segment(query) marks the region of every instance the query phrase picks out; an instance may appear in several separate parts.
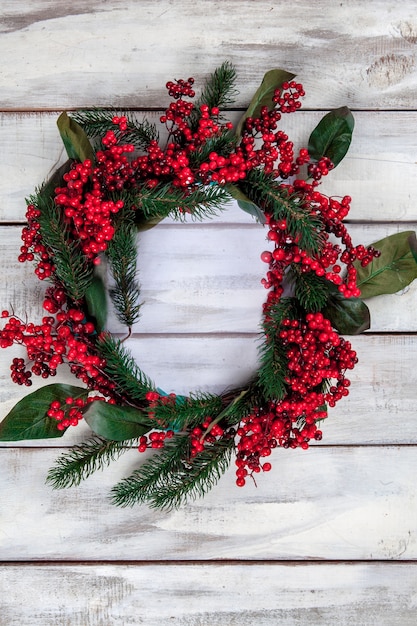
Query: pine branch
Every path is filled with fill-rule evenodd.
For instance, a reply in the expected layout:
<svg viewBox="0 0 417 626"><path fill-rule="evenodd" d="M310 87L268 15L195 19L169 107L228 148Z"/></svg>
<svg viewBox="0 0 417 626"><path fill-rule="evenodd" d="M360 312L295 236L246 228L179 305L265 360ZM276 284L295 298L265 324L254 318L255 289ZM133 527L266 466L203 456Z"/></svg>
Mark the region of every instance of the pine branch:
<svg viewBox="0 0 417 626"><path fill-rule="evenodd" d="M194 219L201 220L214 215L224 208L225 203L231 199L230 195L226 189L218 185L206 187L198 187L187 195L181 190L173 189L170 184L161 184L152 189L143 186L137 198L137 206L147 220L156 217L163 219L169 215L175 219L184 220L186 216L190 216Z"/></svg>
<svg viewBox="0 0 417 626"><path fill-rule="evenodd" d="M300 304L306 311L313 312L317 312L323 309L327 304L331 291L331 284L322 277L317 276L313 271L306 273L301 272L299 267L294 264L292 267L291 276L295 282L295 297L299 300Z"/></svg>
<svg viewBox="0 0 417 626"><path fill-rule="evenodd" d="M302 200L298 195L291 196L285 187L275 180L272 175L267 174L260 169L255 169L249 172L245 180L240 183L240 187L251 200L265 211L271 212L276 220L285 219L287 223L287 228L290 235L298 240L299 247L311 255L317 254L323 246L323 225L319 218L303 206Z"/></svg>
<svg viewBox="0 0 417 626"><path fill-rule="evenodd" d="M234 135L233 131L225 130L219 135L211 137L195 151L191 152L189 157L192 167L198 167L201 163L209 160L209 156L211 152L215 152L220 155L227 157L234 149L236 145L236 138Z"/></svg>
<svg viewBox="0 0 417 626"><path fill-rule="evenodd" d="M286 392L285 381L287 374L287 362L286 353L279 336L282 320L288 317L291 317L294 309L293 299L289 298L283 298L277 303L271 306L268 312L268 317L263 321L264 341L259 350L260 362L258 373L258 383L263 393L264 397L270 400L278 400L284 397Z"/></svg>
<svg viewBox="0 0 417 626"><path fill-rule="evenodd" d="M235 86L236 80L236 70L230 62L226 61L210 75L200 96L195 104L197 111L202 104L207 104L210 109L217 106L220 110L232 105L238 92Z"/></svg>
<svg viewBox="0 0 417 626"><path fill-rule="evenodd" d="M122 441L109 441L96 436L78 445L74 446L67 452L58 457L55 465L49 471L47 477L46 482L51 484L55 489L60 489L77 486L94 472L107 466L113 461L117 459L132 445L136 443L136 440Z"/></svg>
<svg viewBox="0 0 417 626"><path fill-rule="evenodd" d="M129 477L118 483L112 490L112 500L114 504L121 506L130 506L140 502L146 503L152 508L164 509L169 510L178 507L188 500L203 496L215 485L226 470L230 463L231 452L234 446L233 439L221 440L208 447L191 460L188 460L189 450L189 440L187 436L177 435L166 446L160 454L155 455L145 463Z"/></svg>
<svg viewBox="0 0 417 626"><path fill-rule="evenodd" d="M112 130L118 139L123 141L123 143L132 143L137 149L146 149L149 144L152 140L158 140L158 135L155 125L146 120L139 122L129 113L121 113L114 110L96 109L90 110L83 110L75 112L71 116L84 130L90 138L103 137L107 131ZM124 115L128 121L128 126L126 131L121 132L117 125L111 121L115 115L119 116Z"/></svg>
<svg viewBox="0 0 417 626"><path fill-rule="evenodd" d="M98 351L105 360L106 364L104 371L111 381L115 383L116 387L115 391L121 395L133 400L143 401L147 392L151 390L155 390L155 385L140 369L131 355L124 347L121 341L108 334L102 334L99 338L96 345Z"/></svg>
<svg viewBox="0 0 417 626"><path fill-rule="evenodd" d="M155 421L159 423L166 424L167 428L177 431L183 431L201 424L208 416L215 416L222 410L223 404L221 396L213 395L209 394L195 393L175 404L165 404L159 403L154 407L151 408Z"/></svg>
<svg viewBox="0 0 417 626"><path fill-rule="evenodd" d="M40 210L39 224L43 243L47 248L54 264L56 277L65 287L69 297L74 301L80 301L84 296L93 279L93 267L88 261L81 249L78 242L74 241L68 229L57 206L51 197L46 197L41 188L37 195L32 197L28 200Z"/></svg>
<svg viewBox="0 0 417 626"><path fill-rule="evenodd" d="M140 305L138 302L140 295L140 291L138 283L136 279L137 261L136 238L136 231L132 225L125 221L115 230L115 235L109 243L107 251L107 256L109 260L111 272L115 282L115 286L110 291L110 296L115 307L117 316L120 322L130 328L139 319L140 309Z"/></svg>

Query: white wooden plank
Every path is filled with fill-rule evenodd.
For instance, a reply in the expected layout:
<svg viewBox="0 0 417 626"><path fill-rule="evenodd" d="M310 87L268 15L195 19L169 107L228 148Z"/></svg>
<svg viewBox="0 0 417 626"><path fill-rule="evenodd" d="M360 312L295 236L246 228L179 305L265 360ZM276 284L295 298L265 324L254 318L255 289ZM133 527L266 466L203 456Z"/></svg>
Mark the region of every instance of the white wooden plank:
<svg viewBox="0 0 417 626"><path fill-rule="evenodd" d="M202 79L225 59L235 62L240 74L238 106L247 105L264 72L272 67L278 66L297 73L309 91L309 107L325 108L345 102L355 108L414 108L417 77L415 70L415 43L417 30L414 8L409 2L393 4L386 0L375 0L367 3L357 0L344 4L322 0L313 12L307 0L293 1L290 12L286 3L237 0L219 3L214 0L198 3L188 0L180 2L141 0L109 0L104 4L96 0L87 5L79 0L70 4L62 0L52 3L38 0L19 6L10 0L3 0L0 50L3 66L0 82L0 99L4 108L18 109L108 105L111 97L113 103L131 106L159 106L166 80L193 75Z"/></svg>
<svg viewBox="0 0 417 626"><path fill-rule="evenodd" d="M162 224L138 237L138 277L141 287L142 310L140 320L133 327L134 333L258 333L261 317L262 305L268 294L260 283L268 268L260 259L261 251L273 248L266 240L266 231L260 224L211 224L170 226ZM21 227L0 227L0 260L3 270L3 279L0 285L0 308L13 310L20 318L40 321L45 313L42 308L43 295L47 286L35 277L33 264L16 262L21 243ZM371 312L371 330L377 332L417 331L415 311L417 304L417 280L399 294L370 298L367 302ZM404 224L353 224L348 227L355 243L369 244L400 231L417 230L417 222ZM108 329L114 332L124 333L125 329L116 319L112 303L109 301ZM240 216L241 211L234 206L233 215Z"/></svg>
<svg viewBox="0 0 417 626"><path fill-rule="evenodd" d="M323 182L321 190L329 195L349 195L353 198L350 219L365 221L408 221L417 219L415 199L417 195L417 166L415 156L417 152L417 112L355 111L356 126L351 147L346 158ZM0 156L0 167L3 175L0 181L0 220L5 221L23 221L26 208L24 200L43 182L65 156L56 126L57 113L26 113L22 114L0 113L0 142L3 147ZM325 112L300 111L295 115L284 116L282 126L298 147L305 145L312 130ZM242 221L248 223L252 219L241 211L239 218L226 212L215 221ZM149 112L145 116L156 123L159 117L159 113ZM235 111L229 116L232 121L239 119L240 113ZM167 102L165 98L160 106L165 106ZM342 100L339 105L346 104Z"/></svg>
<svg viewBox="0 0 417 626"><path fill-rule="evenodd" d="M415 564L382 563L300 564L257 563L251 564L222 564L140 565L34 565L27 567L12 565L0 567L0 587L3 591L0 624L6 626L118 626L129 624L188 626L220 626L236 624L240 626L289 626L335 624L365 626L415 626L415 591L417 584L417 573Z"/></svg>
<svg viewBox="0 0 417 626"><path fill-rule="evenodd" d="M6 560L135 560L172 560L239 559L262 560L292 559L371 560L408 560L417 558L417 490L415 478L417 467L417 446L400 447L346 447L332 448L316 447L308 451L277 451L271 472L258 478L258 487L249 482L244 488L236 487L233 467L207 496L173 512L154 511L144 506L123 510L108 503L107 497L110 487L141 462L137 450L129 451L113 466L91 477L78 488L53 492L44 482L46 471L56 458L57 450L0 449L1 464L2 504L0 512L0 560Z"/></svg>
<svg viewBox="0 0 417 626"><path fill-rule="evenodd" d="M349 396L340 401L335 408L329 410L329 416L322 428L324 435L323 444L347 444L351 445L417 443L417 430L415 426L415 364L417 357L417 335L371 336L352 337L352 344L358 354L359 362L349 376L352 383ZM254 337L220 337L204 338L182 337L149 338L143 337L128 344L135 358L145 372L165 391L186 394L197 389L212 392L221 392L227 388L245 383L257 369L257 343ZM17 401L31 391L45 384L43 379L35 378L31 389L19 387L10 381L8 368L12 355L3 350L0 354L0 418L4 417ZM51 446L72 444L85 438L89 431L85 424L81 424L76 428L71 428L61 440L23 442L8 445ZM65 375L65 370L49 381L79 383L71 375Z"/></svg>

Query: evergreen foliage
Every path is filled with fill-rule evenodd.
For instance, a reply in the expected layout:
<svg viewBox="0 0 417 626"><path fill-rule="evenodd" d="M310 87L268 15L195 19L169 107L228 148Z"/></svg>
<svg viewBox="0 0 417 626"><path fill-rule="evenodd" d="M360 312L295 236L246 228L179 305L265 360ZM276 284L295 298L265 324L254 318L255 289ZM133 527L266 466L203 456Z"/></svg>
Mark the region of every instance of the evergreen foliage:
<svg viewBox="0 0 417 626"><path fill-rule="evenodd" d="M285 378L287 374L287 360L286 353L279 336L279 332L283 319L293 316L295 309L293 299L289 298L283 298L279 302L272 304L268 311L268 317L264 319L263 324L264 339L259 351L259 358L258 383L265 398L278 400L284 397L286 391L285 382Z"/></svg>
<svg viewBox="0 0 417 626"><path fill-rule="evenodd" d="M299 195L292 195L270 175L259 169L255 169L248 172L246 179L240 183L241 188L248 197L256 204L272 214L276 220L285 219L287 224L287 230L292 237L297 237L299 246L311 255L317 254L321 249L323 242L323 224L317 216L306 210Z"/></svg>
<svg viewBox="0 0 417 626"><path fill-rule="evenodd" d="M295 295L304 309L311 312L317 312L323 309L327 304L331 291L332 285L322 277L317 276L314 272L302 273L296 265L292 266L292 276L295 283Z"/></svg>
<svg viewBox="0 0 417 626"><path fill-rule="evenodd" d="M111 273L115 282L114 286L110 291L110 296L114 304L119 321L130 329L139 318L141 305L139 304L140 290L138 282L136 279L137 263L136 232L134 225L125 220L116 230L113 238L108 244L107 254L110 264Z"/></svg>
<svg viewBox="0 0 417 626"><path fill-rule="evenodd" d="M155 125L146 120L138 122L130 112L122 113L112 110L96 108L91 110L82 110L72 113L71 116L83 129L90 138L103 137L107 131L112 130L118 138L123 138L123 143L130 143L139 149L146 149L151 140L158 140L158 134ZM128 124L128 128L122 135L117 126L112 121L113 117L123 115L127 118Z"/></svg>
<svg viewBox="0 0 417 626"><path fill-rule="evenodd" d="M93 279L93 267L88 262L78 242L71 237L68 228L59 209L52 198L41 190L37 194L29 198L29 202L37 207L40 211L39 221L43 243L49 250L54 264L56 277L64 286L70 298L76 302L81 300L84 296Z"/></svg>
<svg viewBox="0 0 417 626"><path fill-rule="evenodd" d="M211 217L224 209L224 204L231 198L229 192L223 187L219 186L199 187L190 192L189 195L184 195L183 191L179 189L173 189L170 184L159 184L153 189L146 186L142 187L137 197L137 207L144 215L147 220L155 217L164 218L169 215L175 219L183 220L190 215L193 219L200 220Z"/></svg>
<svg viewBox="0 0 417 626"><path fill-rule="evenodd" d="M102 469L113 461L118 459L136 441L111 441L95 436L80 444L74 446L67 452L58 457L55 465L49 470L46 481L52 485L56 489L66 488L78 485L95 471Z"/></svg>
<svg viewBox="0 0 417 626"><path fill-rule="evenodd" d="M202 104L208 105L209 109L216 107L220 109L225 109L233 104L238 93L236 86L236 70L230 62L226 61L209 76L203 89L201 94L195 103L195 109L191 116L191 125L195 126L200 113L199 108Z"/></svg>
<svg viewBox="0 0 417 626"><path fill-rule="evenodd" d="M218 481L229 465L231 454L234 444L233 439L220 439L215 445L206 447L203 452L187 461L189 450L189 437L182 435L177 435L167 444L160 454L156 454L148 460L130 476L116 484L112 491L112 503L121 506L131 506L139 502L146 503L152 508L164 509L168 510L179 507L187 501L205 495Z"/></svg>
<svg viewBox="0 0 417 626"><path fill-rule="evenodd" d="M116 391L121 395L133 400L143 401L147 392L156 388L151 380L142 372L129 352L123 345L121 341L113 337L109 334L102 334L98 340L97 345L98 352L106 360L105 372L116 385Z"/></svg>

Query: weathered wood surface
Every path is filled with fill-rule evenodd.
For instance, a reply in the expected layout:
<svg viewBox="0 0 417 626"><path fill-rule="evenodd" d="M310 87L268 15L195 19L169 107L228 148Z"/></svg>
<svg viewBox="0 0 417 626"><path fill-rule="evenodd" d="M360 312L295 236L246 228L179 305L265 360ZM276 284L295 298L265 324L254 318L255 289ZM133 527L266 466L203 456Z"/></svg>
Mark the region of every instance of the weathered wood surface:
<svg viewBox="0 0 417 626"><path fill-rule="evenodd" d="M249 219L247 224L226 225L217 223L171 225L162 223L157 227L138 236L138 280L141 286L141 300L143 304L140 319L133 327L133 333L258 333L262 306L267 294L260 282L268 268L260 259L261 251L273 248L266 238L266 229ZM45 313L42 307L42 296L48 284L43 284L35 277L33 263L17 263L21 239L21 227L0 227L0 260L4 274L0 289L0 302L22 318L40 320ZM417 302L417 284L414 283L397 294L370 298L367 303L371 311L371 332L408 332L417 330L416 308ZM354 242L367 245L397 232L417 230L417 221L409 223L352 225L350 229ZM115 318L112 303L108 301L108 329L122 334L126 331ZM234 206L231 212L238 220L243 212Z"/></svg>
<svg viewBox="0 0 417 626"><path fill-rule="evenodd" d="M368 560L377 559L400 560L417 559L417 487L415 479L417 468L417 446L333 447L316 446L308 451L281 451L274 457L271 473L257 477L257 487L250 482L243 488L236 488L233 466L204 500L198 500L174 512L155 511L143 506L125 509L116 508L108 502L109 491L115 482L130 473L142 461L137 450L130 450L109 468L92 476L78 488L56 491L44 484L47 469L56 460L57 450L27 449L0 449L2 473L2 502L0 512L0 560L147 560L208 560L241 559L269 560L294 559Z"/></svg>
<svg viewBox="0 0 417 626"><path fill-rule="evenodd" d="M329 417L323 424L324 439L322 444L400 444L417 443L417 431L415 423L415 389L416 379L414 367L417 357L417 337L413 334L363 336L350 338L359 358L359 363L349 375L351 382L350 395L339 402L335 408L329 410ZM204 336L144 336L128 343L132 353L145 372L167 393L173 392L185 394L197 389L212 392L220 392L229 387L245 383L256 369L257 357L256 337ZM0 402L1 416L5 415L20 398L27 394L28 389L19 387L10 382L8 368L12 355L3 350L0 354L0 367L1 377ZM89 430L80 425L68 431L62 439L48 442L36 441L6 445L52 446L69 444L85 437ZM53 381L78 383L63 371ZM34 378L33 390L42 386L44 380Z"/></svg>
<svg viewBox="0 0 417 626"><path fill-rule="evenodd" d="M415 591L417 584L417 573L415 564L346 563L305 565L297 563L256 563L250 564L228 563L212 565L185 564L95 565L84 566L68 565L65 569L53 564L31 565L23 569L15 564L0 568L0 582L7 591L2 601L0 626L20 626L27 623L36 626L124 626L128 624L187 626L277 626L322 625L327 624L374 626L415 626ZM32 586L32 580L37 580L36 590Z"/></svg>
<svg viewBox="0 0 417 626"><path fill-rule="evenodd" d="M2 0L0 101L5 109L45 109L95 105L138 106L138 93L144 108L161 106L161 92L167 80L191 76L204 77L225 59L232 61L243 77L238 100L239 106L246 106L258 83L260 74L272 67L283 67L312 82L310 108L339 106L341 100L355 108L415 108L417 22L413 1L401 2L351 0L344 3L320 0L312 6L310 0L298 0L289 7L287 2L268 0L193 1L145 0L137 1L115 0L82 2L32 0L22 5L11 0Z"/></svg>
<svg viewBox="0 0 417 626"><path fill-rule="evenodd" d="M323 182L321 189L326 194L339 196L350 195L353 200L349 219L362 222L397 221L417 220L417 138L414 130L417 126L417 111L354 111L355 127L352 143L347 157ZM0 180L0 221L12 222L23 221L26 208L24 200L52 173L58 162L65 160L64 151L56 125L58 113L20 113L0 113L0 142L2 149L0 156L0 169L3 174ZM306 146L311 132L329 108L323 104L321 111L300 111L293 115L284 116L281 125L298 148ZM215 220L223 222L235 221L248 222L251 218L240 211L240 216L226 211ZM314 80L308 75L305 82L306 96L304 106L310 106L310 92L315 86ZM151 111L144 115L159 127L160 114ZM241 113L232 110L229 117L235 124ZM161 94L160 109L167 106L167 96ZM342 96L334 106L343 106L348 102ZM262 72L258 73L259 82Z"/></svg>
<svg viewBox="0 0 417 626"><path fill-rule="evenodd" d="M92 477L78 489L54 492L44 485L45 473L61 450L81 438L87 430L85 424L53 442L21 442L1 445L0 568L0 625L84 626L182 624L186 626L340 624L399 626L415 624L416 550L416 320L416 283L403 293L369 300L373 323L371 333L351 340L361 359L351 376L351 394L337 405L324 425L324 441L306 452L280 450L274 455L272 472L242 489L235 488L233 467L204 501L198 501L177 512L159 513L144 507L119 510L106 501L110 486L142 459L133 449L107 471ZM298 146L305 145L311 130L329 108L347 105L354 109L356 127L349 155L321 187L329 195L352 195L351 221L355 240L368 243L393 232L417 229L417 64L417 20L414 2L298 0L290 4L273 0L208 0L198 3L182 0L33 1L24 3L0 0L0 223L0 309L14 305L17 313L40 317L43 286L32 279L31 268L15 264L25 207L24 200L64 156L55 122L60 110L94 105L127 107L156 120L167 103L166 80L194 75L199 82L226 58L237 66L239 93L230 119L236 120L248 103L265 70L278 66L294 72L307 89L303 112L283 118L283 125ZM264 291L258 283L264 268L258 257L267 244L261 227L235 207L203 226L163 224L140 240L140 274L145 302L142 319L130 344L137 359L165 391L187 392L196 387L217 390L247 378L256 366L256 333ZM8 369L12 351L0 351L0 418L28 391L11 384Z"/></svg>

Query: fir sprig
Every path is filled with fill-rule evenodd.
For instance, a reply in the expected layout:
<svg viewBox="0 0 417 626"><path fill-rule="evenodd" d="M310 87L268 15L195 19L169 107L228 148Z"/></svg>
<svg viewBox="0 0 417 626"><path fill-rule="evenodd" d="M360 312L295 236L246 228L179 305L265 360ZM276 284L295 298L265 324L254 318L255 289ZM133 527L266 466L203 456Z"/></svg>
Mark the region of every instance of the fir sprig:
<svg viewBox="0 0 417 626"><path fill-rule="evenodd" d="M210 394L205 394L201 392L196 392L185 398L180 397L175 404L169 403L159 403L154 407L150 408L156 422L166 424L168 428L178 431L182 431L201 424L208 416L215 416L223 409L223 401L221 396Z"/></svg>
<svg viewBox="0 0 417 626"><path fill-rule="evenodd" d="M259 350L259 358L258 383L265 398L272 400L278 400L284 397L286 391L285 380L287 373L287 359L285 350L279 336L279 332L283 320L294 315L294 301L290 298L284 298L270 306L268 313L263 322L264 339Z"/></svg>
<svg viewBox="0 0 417 626"><path fill-rule="evenodd" d="M200 96L195 103L195 107L197 111L201 104L206 104L210 108L217 107L220 109L225 109L233 104L238 93L235 85L236 81L236 69L230 62L226 61L209 76Z"/></svg>
<svg viewBox="0 0 417 626"><path fill-rule="evenodd" d="M294 281L294 288L295 296L299 301L301 306L306 310L313 312L317 312L323 309L327 304L331 292L332 284L328 281L312 272L305 273L300 270L299 266L294 264L291 269L291 277Z"/></svg>
<svg viewBox="0 0 417 626"><path fill-rule="evenodd" d="M107 251L107 256L109 260L111 272L115 283L109 293L115 307L117 316L120 322L125 325L130 329L139 318L140 310L139 298L140 296L140 290L138 282L136 278L137 264L136 233L134 226L127 221L123 221L116 230L113 238L109 243Z"/></svg>
<svg viewBox="0 0 417 626"><path fill-rule="evenodd" d="M52 198L41 189L37 194L29 198L29 202L35 205L40 211L39 221L43 244L45 245L53 259L56 277L65 287L68 295L75 303L83 298L93 279L93 266L89 263L78 242L73 239L59 209Z"/></svg>
<svg viewBox="0 0 417 626"><path fill-rule="evenodd" d="M152 140L158 141L158 133L155 125L146 120L139 122L135 119L131 113L121 113L114 110L102 109L97 108L90 110L82 110L72 113L71 116L83 129L90 138L103 137L107 131L112 130L118 138L123 140L124 143L130 143L139 149L146 149ZM127 118L128 124L126 131L121 132L117 125L112 122L113 117L123 115Z"/></svg>
<svg viewBox="0 0 417 626"><path fill-rule="evenodd" d="M111 441L95 436L80 444L73 446L69 451L61 455L56 461L55 465L49 470L46 481L57 489L61 489L79 485L82 481L90 476L94 472L102 469L113 461L118 459L129 447L137 442L136 440L120 441Z"/></svg>
<svg viewBox="0 0 417 626"><path fill-rule="evenodd" d="M156 217L163 218L170 216L176 219L183 220L189 215L192 219L201 220L216 215L219 211L224 210L224 204L231 199L229 192L223 187L218 185L206 187L198 187L186 195L180 189L173 189L170 184L160 184L152 189L146 186L142 187L137 197L137 206L141 213L148 219Z"/></svg>
<svg viewBox="0 0 417 626"><path fill-rule="evenodd" d="M131 506L140 502L145 502L152 508L164 509L168 510L179 507L188 500L204 496L218 481L229 465L231 454L234 444L233 439L224 439L217 441L215 445L207 447L194 458L189 459L189 437L177 434L160 453L155 455L148 460L130 476L116 484L112 491L112 503L121 506Z"/></svg>
<svg viewBox="0 0 417 626"><path fill-rule="evenodd" d="M285 187L274 179L272 175L266 173L260 169L252 169L247 175L245 180L240 183L241 188L248 197L265 211L271 212L276 220L285 219L288 232L292 237L297 238L299 246L311 255L318 253L323 246L323 224L317 216L304 208L299 196L290 194Z"/></svg>
<svg viewBox="0 0 417 626"><path fill-rule="evenodd" d="M220 155L227 157L235 148L237 139L234 135L233 131L226 130L210 138L203 144L190 154L190 162L192 166L197 166L203 162L208 161L210 153L215 152Z"/></svg>
<svg viewBox="0 0 417 626"><path fill-rule="evenodd" d="M116 392L132 400L143 401L147 392L155 389L154 383L144 374L122 342L108 334L102 334L96 343L99 354L106 360L105 371L110 380L116 384Z"/></svg>

